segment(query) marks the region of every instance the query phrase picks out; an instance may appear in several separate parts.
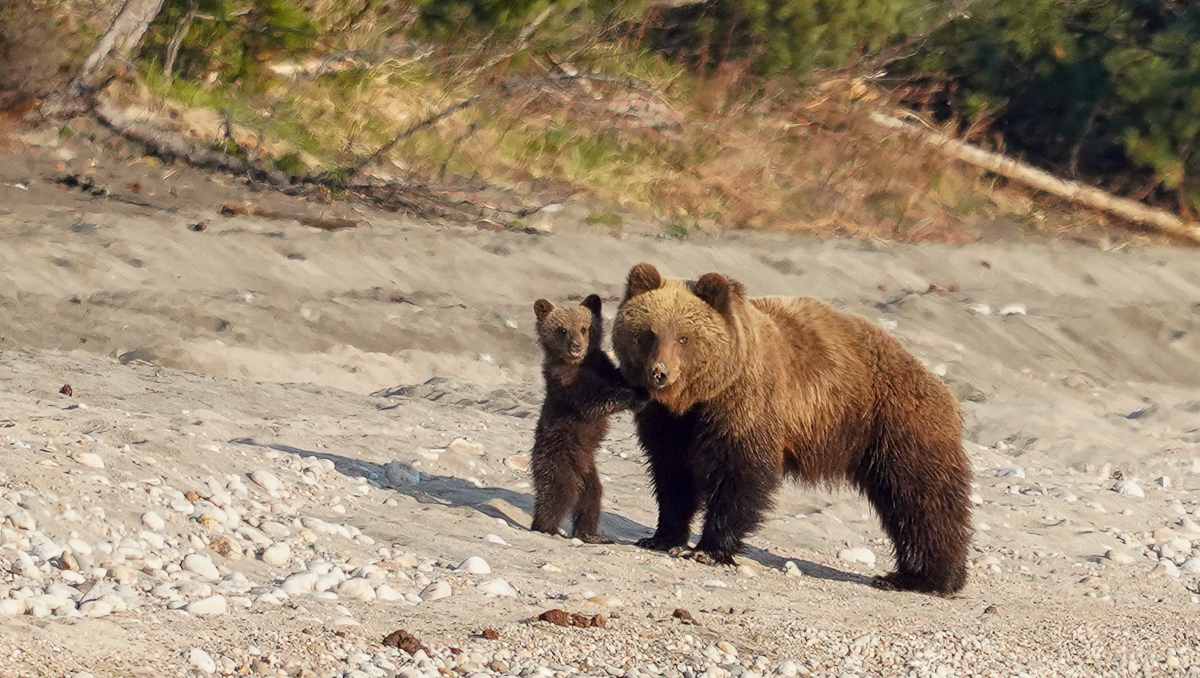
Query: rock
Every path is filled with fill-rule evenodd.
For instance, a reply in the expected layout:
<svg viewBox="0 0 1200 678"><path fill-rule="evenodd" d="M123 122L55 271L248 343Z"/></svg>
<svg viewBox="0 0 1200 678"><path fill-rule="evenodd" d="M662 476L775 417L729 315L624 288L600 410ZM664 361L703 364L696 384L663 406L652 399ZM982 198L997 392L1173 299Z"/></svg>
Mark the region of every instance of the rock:
<svg viewBox="0 0 1200 678"><path fill-rule="evenodd" d="M1174 563L1169 560L1163 559L1158 562L1151 572L1151 576L1165 576L1173 578L1177 578L1180 576L1180 572Z"/></svg>
<svg viewBox="0 0 1200 678"><path fill-rule="evenodd" d="M216 672L217 668L215 660L205 650L198 648L193 648L184 655L188 663L204 673L211 674Z"/></svg>
<svg viewBox="0 0 1200 678"><path fill-rule="evenodd" d="M437 600L442 598L449 597L452 593L450 585L443 581L434 581L427 586L420 592L419 596L422 600L429 601Z"/></svg>
<svg viewBox="0 0 1200 678"><path fill-rule="evenodd" d="M456 569L456 571L463 572L470 574L478 574L483 575L490 574L492 571L489 564L482 557L476 556L471 556L462 562Z"/></svg>
<svg viewBox="0 0 1200 678"><path fill-rule="evenodd" d="M34 518L27 511L19 510L8 515L6 519L14 527L19 530L32 531L35 529L36 525Z"/></svg>
<svg viewBox="0 0 1200 678"><path fill-rule="evenodd" d="M447 445L447 450L472 455L481 455L484 450L484 446L480 443L462 438L456 438Z"/></svg>
<svg viewBox="0 0 1200 678"><path fill-rule="evenodd" d="M150 511L142 514L141 519L142 523L149 529L155 531L162 531L165 527L165 522L163 518L153 511Z"/></svg>
<svg viewBox="0 0 1200 678"><path fill-rule="evenodd" d="M224 596L220 595L212 595L212 596L191 602L185 607L186 611L192 614L204 616L225 614L227 609L227 602Z"/></svg>
<svg viewBox="0 0 1200 678"><path fill-rule="evenodd" d="M258 485L269 493L274 493L280 489L281 483L277 476L269 471L260 468L249 475L251 481Z"/></svg>
<svg viewBox="0 0 1200 678"><path fill-rule="evenodd" d="M321 575L313 571L306 571L293 574L287 577L282 583L280 588L289 595L294 595L302 593L308 593L314 591Z"/></svg>
<svg viewBox="0 0 1200 678"><path fill-rule="evenodd" d="M1156 479L1156 484L1163 489L1170 489L1172 486L1172 482L1169 476L1164 475Z"/></svg>
<svg viewBox="0 0 1200 678"><path fill-rule="evenodd" d="M507 546L508 544L504 539L497 535L492 533L489 533L484 536L484 540L490 543Z"/></svg>
<svg viewBox="0 0 1200 678"><path fill-rule="evenodd" d="M780 663L775 670L775 674L782 676L785 678L793 678L799 673L799 667L794 660L789 659Z"/></svg>
<svg viewBox="0 0 1200 678"><path fill-rule="evenodd" d="M1127 480L1121 480L1115 483L1112 489L1120 494L1140 498L1145 496L1143 490L1135 481Z"/></svg>
<svg viewBox="0 0 1200 678"><path fill-rule="evenodd" d="M716 643L716 648L728 655L735 657L739 654L735 646L726 641L720 641Z"/></svg>
<svg viewBox="0 0 1200 678"><path fill-rule="evenodd" d="M530 467L531 460L528 454L520 453L506 458L504 463L509 468L520 473L527 473Z"/></svg>
<svg viewBox="0 0 1200 678"><path fill-rule="evenodd" d="M1179 567L1179 570L1184 573L1191 574L1200 574L1200 557L1196 556L1191 556L1184 561Z"/></svg>
<svg viewBox="0 0 1200 678"><path fill-rule="evenodd" d="M405 596L387 584L379 585L375 590L375 598L382 602L392 602L405 600Z"/></svg>
<svg viewBox="0 0 1200 678"><path fill-rule="evenodd" d="M342 596L358 599L364 602L369 602L375 599L376 595L374 587L369 580L362 578L353 578L345 581L340 584L337 589L337 593Z"/></svg>
<svg viewBox="0 0 1200 678"><path fill-rule="evenodd" d="M708 579L700 582L701 587L714 588L727 588L728 584L722 580L714 579Z"/></svg>
<svg viewBox="0 0 1200 678"><path fill-rule="evenodd" d="M1135 558L1128 550L1121 548L1109 548L1105 554L1105 558L1117 564L1131 564L1137 561Z"/></svg>
<svg viewBox="0 0 1200 678"><path fill-rule="evenodd" d="M390 485L395 488L401 488L413 486L419 484L420 480L420 473L410 464L399 460L395 460L387 464L384 468L385 477Z"/></svg>
<svg viewBox="0 0 1200 678"><path fill-rule="evenodd" d="M212 580L216 580L220 578L220 573L209 557L199 554L190 554L183 559L181 567L185 570L194 573L206 579Z"/></svg>
<svg viewBox="0 0 1200 678"><path fill-rule="evenodd" d="M794 561L788 560L784 566L784 571L787 576L794 577L803 577L804 575L798 566Z"/></svg>
<svg viewBox="0 0 1200 678"><path fill-rule="evenodd" d="M24 614L26 610L26 606L23 601L12 599L2 599L0 602L0 617L9 616L15 616Z"/></svg>
<svg viewBox="0 0 1200 678"><path fill-rule="evenodd" d="M864 547L841 549L837 555L838 559L845 562L856 563L860 563L872 568L875 564L876 558L873 552Z"/></svg>
<svg viewBox="0 0 1200 678"><path fill-rule="evenodd" d="M517 597L517 591L507 582L503 579L498 578L483 582L476 586L476 590L487 595L492 595L500 597Z"/></svg>
<svg viewBox="0 0 1200 678"><path fill-rule="evenodd" d="M93 452L75 452L70 458L80 464L91 468L102 469L105 467L103 459L97 454Z"/></svg>
<svg viewBox="0 0 1200 678"><path fill-rule="evenodd" d="M996 470L995 477L1006 477L1025 478L1026 475L1023 469L1019 467L1007 467Z"/></svg>
<svg viewBox="0 0 1200 678"><path fill-rule="evenodd" d="M1021 315L1026 315L1027 311L1026 307L1022 304L1017 303L1013 304L1007 305L999 309L998 313L1002 316Z"/></svg>
<svg viewBox="0 0 1200 678"><path fill-rule="evenodd" d="M93 600L85 602L79 607L79 611L85 616L90 617L103 617L108 615L113 612L113 604L104 600Z"/></svg>
<svg viewBox="0 0 1200 678"><path fill-rule="evenodd" d="M276 543L263 550L261 557L262 562L268 565L277 567L287 564L291 559L291 548L285 543Z"/></svg>

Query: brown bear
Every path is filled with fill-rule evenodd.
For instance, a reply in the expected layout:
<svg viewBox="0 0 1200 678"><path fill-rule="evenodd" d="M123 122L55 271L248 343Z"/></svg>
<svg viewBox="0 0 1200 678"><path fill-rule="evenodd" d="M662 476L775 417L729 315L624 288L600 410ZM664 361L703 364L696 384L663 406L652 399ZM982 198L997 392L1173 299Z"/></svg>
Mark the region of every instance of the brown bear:
<svg viewBox="0 0 1200 678"><path fill-rule="evenodd" d="M664 279L653 265L642 263L632 268L613 329L613 343L622 371L631 384L647 388L651 400L634 415L640 441L646 451L659 511L657 531L638 545L659 550L685 549L694 515L704 506L705 516L701 538L690 556L704 562L730 564L773 501L771 497L785 475L809 484L833 485L846 481L863 493L875 509L895 548L897 571L875 581L879 587L945 594L957 592L965 585L970 522L969 487L971 472L961 445L961 413L949 390L895 339L869 321L808 298L747 298L743 285L715 272L691 281Z"/></svg>
<svg viewBox="0 0 1200 678"><path fill-rule="evenodd" d="M590 295L579 306L556 308L549 300L539 299L534 304L539 342L544 352L543 371L546 393L537 426L531 456L531 471L535 493L535 509L531 529L556 535L568 510L573 512L572 536L590 543L611 543L599 533L602 488L594 457L607 432L609 415L631 408L645 396L631 388L601 346L603 333L602 302L598 295Z"/></svg>

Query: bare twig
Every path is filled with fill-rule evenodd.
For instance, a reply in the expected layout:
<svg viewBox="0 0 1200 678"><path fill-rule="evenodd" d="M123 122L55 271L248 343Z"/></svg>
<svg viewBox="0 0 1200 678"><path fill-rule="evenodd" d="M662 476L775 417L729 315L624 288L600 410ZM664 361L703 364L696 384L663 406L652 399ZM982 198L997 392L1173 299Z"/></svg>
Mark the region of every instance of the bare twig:
<svg viewBox="0 0 1200 678"><path fill-rule="evenodd" d="M179 20L171 39L168 43L162 68L163 75L168 78L173 77L174 67L180 48L197 16L199 9L199 0L189 0L189 7L187 11Z"/></svg>
<svg viewBox="0 0 1200 678"><path fill-rule="evenodd" d="M410 137L419 131L432 126L460 110L467 108L485 97L485 94L478 94L456 102L435 114L415 123L399 133L395 137L358 163L347 170L347 176L357 175L366 167L374 162L393 148L401 141Z"/></svg>

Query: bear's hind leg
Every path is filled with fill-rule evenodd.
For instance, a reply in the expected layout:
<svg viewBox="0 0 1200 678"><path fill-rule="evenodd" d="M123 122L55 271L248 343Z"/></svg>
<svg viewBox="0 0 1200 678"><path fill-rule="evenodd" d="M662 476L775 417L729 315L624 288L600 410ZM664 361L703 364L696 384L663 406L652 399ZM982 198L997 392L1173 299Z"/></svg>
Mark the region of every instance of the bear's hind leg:
<svg viewBox="0 0 1200 678"><path fill-rule="evenodd" d="M658 524L653 536L637 540L637 545L644 548L666 551L687 545L692 521L699 508L700 498L693 471L688 462L690 450L693 441L694 415L674 416L660 403L650 402L635 415L639 439L646 452L655 496L658 504Z"/></svg>
<svg viewBox="0 0 1200 678"><path fill-rule="evenodd" d="M702 535L693 557L701 562L734 565L734 556L743 550L745 538L759 526L773 502L772 497L780 482L781 472L774 460L777 455L751 447L742 442L725 438L709 437L696 457L706 461L706 514Z"/></svg>
<svg viewBox="0 0 1200 678"><path fill-rule="evenodd" d="M531 530L557 535L561 524L568 511L577 504L581 489L581 484L574 465L564 463L553 454L536 444L531 454L531 469L535 495L535 507Z"/></svg>
<svg viewBox="0 0 1200 678"><path fill-rule="evenodd" d="M943 449L927 449L923 446L894 445L890 449L882 444L867 453L854 479L875 509L895 549L896 571L878 579L875 584L881 588L947 595L957 593L966 583L966 560L969 543L970 510L969 497L970 472L966 458L957 442L947 442Z"/></svg>
<svg viewBox="0 0 1200 678"><path fill-rule="evenodd" d="M606 538L599 531L602 503L602 485L593 454L586 459L580 459L581 491L575 506L571 536L588 543L598 544L603 543L612 543L612 540Z"/></svg>

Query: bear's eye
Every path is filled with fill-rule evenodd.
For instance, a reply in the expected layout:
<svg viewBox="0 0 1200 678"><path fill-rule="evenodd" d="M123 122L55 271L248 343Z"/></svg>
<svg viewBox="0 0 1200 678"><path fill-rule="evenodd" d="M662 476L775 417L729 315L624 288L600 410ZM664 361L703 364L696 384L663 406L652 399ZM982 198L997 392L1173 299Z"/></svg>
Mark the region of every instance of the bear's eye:
<svg viewBox="0 0 1200 678"><path fill-rule="evenodd" d="M564 327L558 327L557 330L558 334L564 336L567 334L567 329Z"/></svg>
<svg viewBox="0 0 1200 678"><path fill-rule="evenodd" d="M688 336L683 336L678 339L678 343L682 345L683 345L687 344L688 340Z"/></svg>

